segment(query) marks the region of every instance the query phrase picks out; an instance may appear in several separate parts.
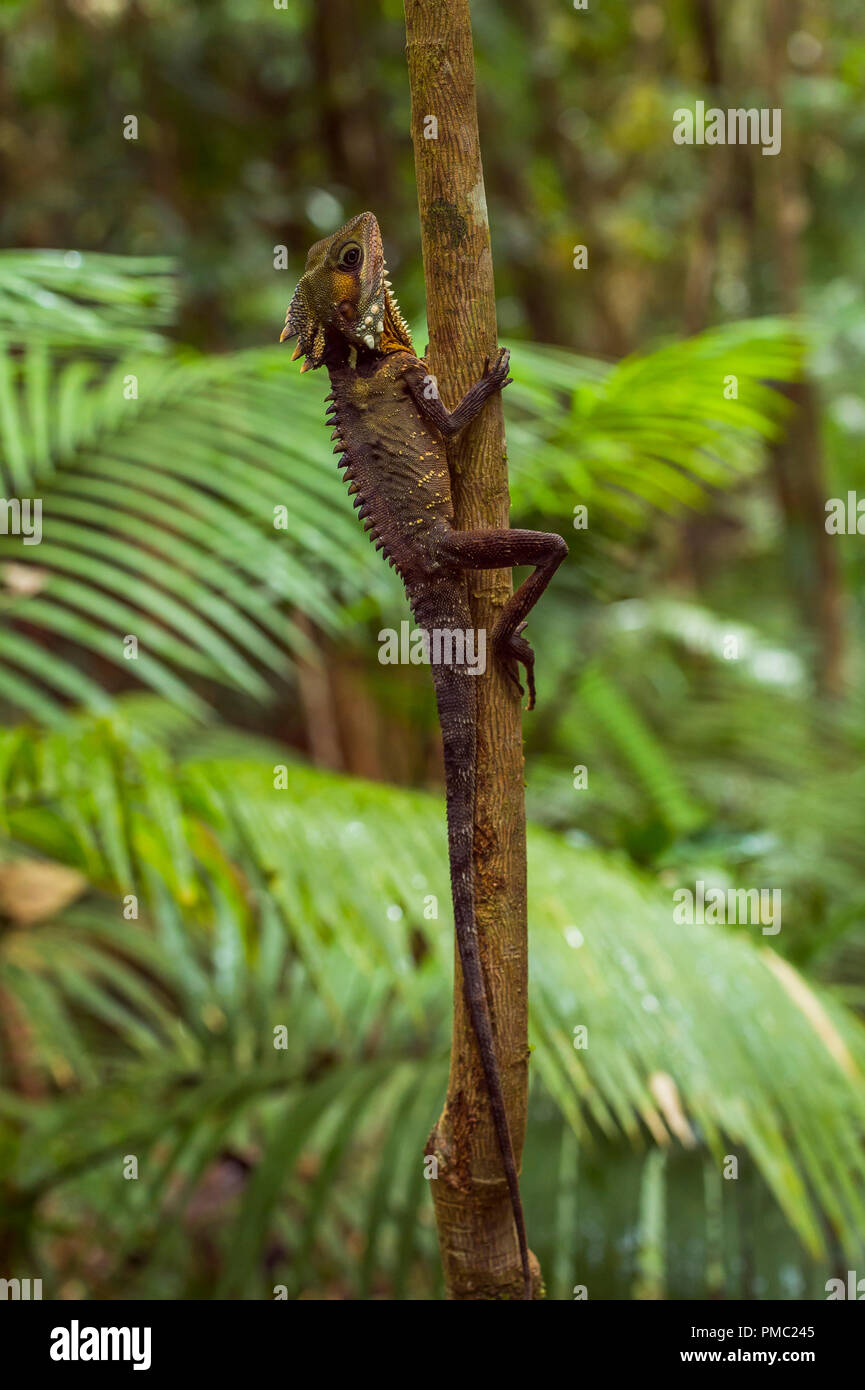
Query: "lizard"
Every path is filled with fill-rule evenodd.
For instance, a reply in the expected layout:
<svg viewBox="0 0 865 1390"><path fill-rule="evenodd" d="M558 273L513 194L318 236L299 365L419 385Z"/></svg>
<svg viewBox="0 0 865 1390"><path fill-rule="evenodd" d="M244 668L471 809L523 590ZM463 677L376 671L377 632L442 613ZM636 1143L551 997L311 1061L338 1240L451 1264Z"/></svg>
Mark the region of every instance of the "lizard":
<svg viewBox="0 0 865 1390"><path fill-rule="evenodd" d="M370 538L401 577L415 622L425 632L471 632L465 571L531 565L533 571L506 602L490 637L493 654L523 695L520 667L524 668L530 710L535 704L534 653L523 633L529 613L568 551L559 535L515 529L456 530L445 441L470 423L494 394L510 384L508 349L501 348L452 412L443 404L425 360L417 355L388 277L379 223L366 211L311 247L302 276L289 305L280 342L297 337L293 360L303 357L302 372L325 366L330 377L327 417L349 491ZM525 1299L532 1299L532 1280L522 1204L481 957L474 902L473 851L476 774L476 689L469 669L440 660L431 665L443 744L450 872L456 936L468 1012L476 1040L517 1233Z"/></svg>

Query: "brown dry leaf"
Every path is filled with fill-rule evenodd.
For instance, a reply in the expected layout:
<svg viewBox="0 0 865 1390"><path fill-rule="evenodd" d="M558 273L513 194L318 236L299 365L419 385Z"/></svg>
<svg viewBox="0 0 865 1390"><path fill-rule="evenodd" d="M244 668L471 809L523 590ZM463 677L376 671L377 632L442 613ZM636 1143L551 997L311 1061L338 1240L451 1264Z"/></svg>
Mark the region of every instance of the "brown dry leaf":
<svg viewBox="0 0 865 1390"><path fill-rule="evenodd" d="M861 1079L856 1063L846 1044L817 997L805 981L787 962L766 946L763 951L766 962L789 996L805 1016L827 1049L847 1076L857 1080Z"/></svg>
<svg viewBox="0 0 865 1390"><path fill-rule="evenodd" d="M76 870L53 862L28 859L0 863L0 912L8 917L17 925L27 926L52 916L80 896L87 887L87 879Z"/></svg>
<svg viewBox="0 0 865 1390"><path fill-rule="evenodd" d="M695 1137L685 1115L675 1080L667 1073L658 1071L651 1074L648 1082L650 1090L670 1130L685 1147L692 1148L695 1144Z"/></svg>
<svg viewBox="0 0 865 1390"><path fill-rule="evenodd" d="M40 592L45 586L49 577L48 571L35 565L25 565L13 563L9 563L2 566L0 572L7 589L15 594L23 596L32 596Z"/></svg>

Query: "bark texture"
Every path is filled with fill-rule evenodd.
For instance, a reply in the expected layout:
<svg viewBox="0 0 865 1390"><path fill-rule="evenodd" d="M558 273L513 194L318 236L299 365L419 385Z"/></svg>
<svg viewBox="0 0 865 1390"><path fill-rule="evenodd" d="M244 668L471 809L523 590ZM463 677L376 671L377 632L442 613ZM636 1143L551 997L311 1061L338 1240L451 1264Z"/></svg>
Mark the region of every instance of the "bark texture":
<svg viewBox="0 0 865 1390"><path fill-rule="evenodd" d="M444 402L451 408L483 371L485 357L496 352L497 332L492 259L477 122L469 0L405 0L407 52L430 341L428 359ZM475 901L482 956L515 1155L519 1163L525 1131L528 1082L526 882L524 790L520 700L496 669L478 683L478 764L474 846ZM439 1178L431 1183L448 1298L457 1300L520 1297L522 1282L516 1233L482 1073L463 996L459 959L455 962L454 1023L448 1098L426 1149L439 1157ZM500 399L496 396L467 430L447 444L458 530L508 526L509 504L503 419ZM512 589L510 571L474 571L467 577L474 627L491 631ZM541 1273L532 1256L537 1292Z"/></svg>

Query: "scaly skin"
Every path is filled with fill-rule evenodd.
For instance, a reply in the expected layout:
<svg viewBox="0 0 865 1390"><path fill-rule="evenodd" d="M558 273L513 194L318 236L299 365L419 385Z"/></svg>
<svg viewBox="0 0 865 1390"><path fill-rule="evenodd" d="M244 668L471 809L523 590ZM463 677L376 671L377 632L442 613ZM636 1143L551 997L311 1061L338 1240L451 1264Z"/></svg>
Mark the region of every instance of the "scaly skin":
<svg viewBox="0 0 865 1390"><path fill-rule="evenodd" d="M470 423L491 396L508 384L508 352L503 348L452 413L443 406L424 361L416 355L387 278L378 223L366 212L310 250L305 271L289 307L282 339L299 336L294 357L305 356L302 371L325 365L332 385L328 416L349 489L372 540L401 575L416 623L424 630L470 631L471 621L464 571L532 564L537 567L506 604L490 639L493 651L521 692L517 663L525 667L531 709L534 703L533 652L522 633L528 615L568 550L558 535L516 530L456 531L444 439ZM525 1299L533 1297L525 1225L481 959L474 908L473 837L477 761L475 678L459 665L440 663L432 666L444 751L450 868L456 932L467 1004L477 1042L519 1241Z"/></svg>

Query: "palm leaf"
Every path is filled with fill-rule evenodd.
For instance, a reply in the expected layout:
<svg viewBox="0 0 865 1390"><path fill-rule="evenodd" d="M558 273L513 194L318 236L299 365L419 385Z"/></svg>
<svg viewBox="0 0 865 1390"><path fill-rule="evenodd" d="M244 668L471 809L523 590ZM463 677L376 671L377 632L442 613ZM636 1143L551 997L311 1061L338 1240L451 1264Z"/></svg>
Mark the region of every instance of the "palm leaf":
<svg viewBox="0 0 865 1390"><path fill-rule="evenodd" d="M595 507L600 515L631 526L643 524L656 513L670 514L705 506L708 496L753 475L762 464L765 443L776 437L789 412L789 401L769 383L789 382L801 374L804 345L803 333L786 320L769 318L726 325L606 367L555 350L520 344L514 350L515 384L506 398L520 412L508 430L513 499L518 511L530 506L560 514L564 498ZM558 406L564 396L570 411L562 417Z"/></svg>
<svg viewBox="0 0 865 1390"><path fill-rule="evenodd" d="M405 1109L405 1089L383 1084L415 1050L419 1067L440 1066L446 1053L451 943L447 913L430 922L421 910L427 893L448 902L443 820L436 800L292 766L289 792L273 789L273 754L248 757L216 758L214 733L202 758L191 744L169 774L178 811L159 818L142 840L138 819L169 772L147 738L116 718L98 734L108 744L124 815L111 817L112 835L120 834L151 926L139 922L142 957L119 921L115 950L125 962L99 975L98 954L75 945L79 934L96 944L79 906L65 927L72 956L55 961L49 923L39 976L51 1000L35 1005L22 991L18 1004L30 1030L34 1060L51 1078L52 1018L90 1019L112 1032L128 1079L113 1092L84 1065L75 1078L82 1092L31 1108L7 1096L3 1103L21 1134L12 1178L24 1190L44 1191L159 1136L206 1114L234 1115L229 1131L245 1135L255 1112L261 1168L243 1205L242 1277L227 1276L236 1292L249 1293L263 1239L296 1157L313 1151L332 1175L343 1171L349 1149L336 1140L341 1119L355 1135L350 1153L376 1155L366 1163L368 1237L406 1289L418 1251L413 1232L423 1191L419 1145L435 1111L432 1091L404 1146L382 1150L380 1137ZM530 835L531 1022L537 1104L546 1096L585 1149L599 1131L673 1151L694 1136L718 1164L732 1148L747 1153L807 1251L823 1249L822 1218L828 1217L851 1258L865 1231L863 1133L865 1125L865 1029L824 989L816 990L746 932L677 926L657 889L598 853L574 849L549 832ZM43 733L29 752L13 733L2 748L9 840L89 869L106 892L116 858L84 775L93 721L81 717L61 732ZM324 1220L321 1185L292 1184L292 1202L309 1203L301 1244L306 1267ZM151 986L174 1007L148 1006L122 978L146 959ZM180 844L191 866L181 874L185 923L172 903ZM288 1051L273 1053L272 1025L290 1022ZM591 1045L578 1052L571 1043L576 1024L586 1025ZM6 964L2 987L16 991L19 979ZM414 964L418 938L425 941L425 964ZM71 980L71 969L93 981L86 990ZM88 1108L98 1107L99 1125L84 1123ZM43 927L29 928L36 950ZM106 1008L106 985L119 1006Z"/></svg>
<svg viewBox="0 0 865 1390"><path fill-rule="evenodd" d="M359 606L395 604L399 583L373 556L347 504L323 429L323 382L301 381L277 346L210 359L177 350L156 331L170 318L175 292L168 262L48 252L0 254L0 483L7 496L41 498L44 534L40 546L24 546L18 536L0 536L0 576L6 580L0 636L0 698L21 712L34 708L50 723L69 697L96 711L104 701L89 671L95 658L114 667L119 684L132 679L202 716L201 684L215 681L263 702L307 643L287 614L294 608L331 633L351 623ZM560 513L562 495L594 504L613 521L700 504L707 490L730 485L754 471L782 416L784 399L763 382L796 376L801 348L789 325L767 319L717 331L611 368L557 351L523 346L517 350L511 438L515 504ZM739 399L724 400L722 375L738 374ZM139 656L130 661L122 639L137 637Z"/></svg>

